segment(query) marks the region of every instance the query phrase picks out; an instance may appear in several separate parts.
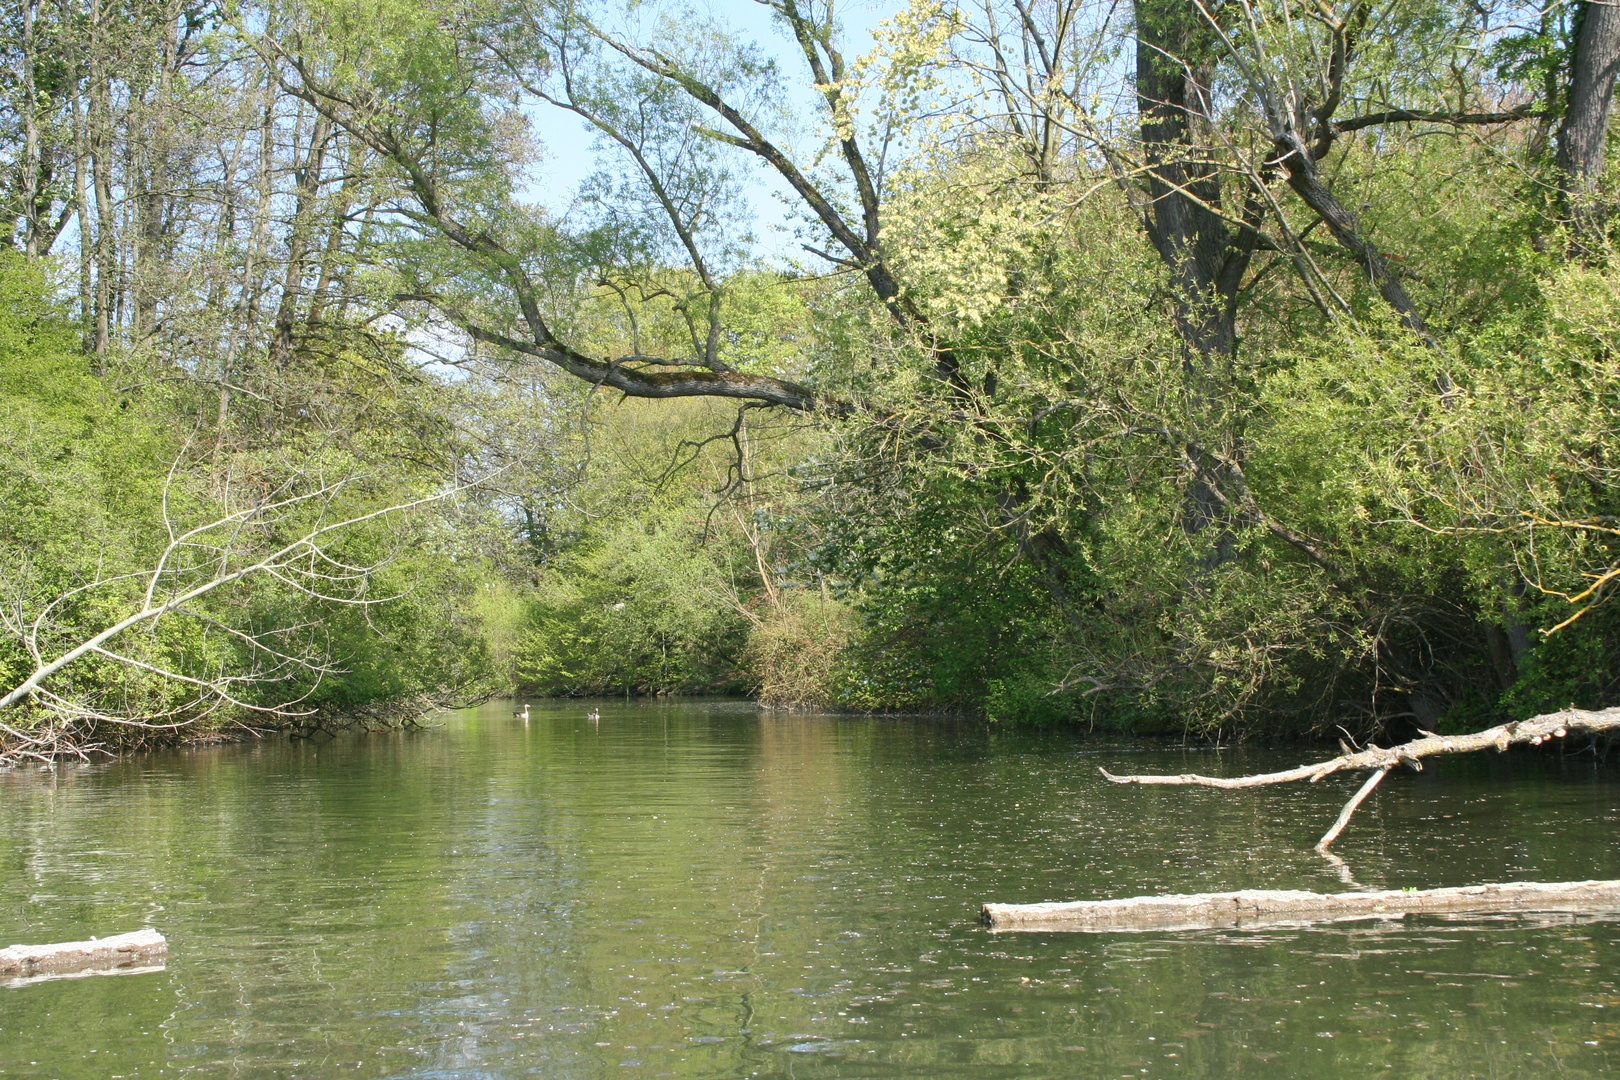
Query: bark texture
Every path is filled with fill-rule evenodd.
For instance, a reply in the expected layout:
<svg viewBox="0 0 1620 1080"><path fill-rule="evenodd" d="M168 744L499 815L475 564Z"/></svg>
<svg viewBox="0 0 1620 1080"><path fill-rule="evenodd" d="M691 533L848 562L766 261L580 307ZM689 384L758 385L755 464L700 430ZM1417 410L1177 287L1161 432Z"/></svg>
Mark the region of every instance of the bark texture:
<svg viewBox="0 0 1620 1080"><path fill-rule="evenodd" d="M1216 44L1212 31L1193 7L1180 0L1136 0L1136 84L1149 202L1144 218L1149 237L1169 270L1176 293L1176 320L1187 349L1187 362L1191 373L1201 373L1212 358L1230 354L1236 338L1225 301L1236 291L1235 267L1227 259L1232 240L1222 215L1220 184L1212 154L1198 148L1197 128L1208 124Z"/></svg>
<svg viewBox="0 0 1620 1080"><path fill-rule="evenodd" d="M1620 5L1610 0L1584 0L1581 9L1566 112L1558 133L1557 163L1563 175L1564 193L1573 225L1576 250L1583 251L1601 237L1605 224L1603 210L1595 197L1604 168L1608 126L1617 71L1620 71Z"/></svg>
<svg viewBox="0 0 1620 1080"><path fill-rule="evenodd" d="M1237 928L1374 918L1399 918L1411 914L1472 914L1563 911L1583 913L1620 912L1620 880L1549 883L1521 882L1423 890L1391 890L1329 894L1292 890L1248 890L1232 892L1139 897L1109 900L1019 905L985 904L980 915L991 929L1039 931L1109 931Z"/></svg>
<svg viewBox="0 0 1620 1080"><path fill-rule="evenodd" d="M14 945L0 950L0 977L22 978L83 972L156 967L165 964L167 955L167 940L157 931L150 928L102 939L45 945Z"/></svg>

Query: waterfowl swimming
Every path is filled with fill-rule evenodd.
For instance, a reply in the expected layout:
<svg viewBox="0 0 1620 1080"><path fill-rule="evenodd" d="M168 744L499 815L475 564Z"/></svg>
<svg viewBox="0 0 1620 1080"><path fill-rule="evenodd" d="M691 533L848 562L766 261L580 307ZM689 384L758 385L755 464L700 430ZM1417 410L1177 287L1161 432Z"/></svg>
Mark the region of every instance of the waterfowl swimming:
<svg viewBox="0 0 1620 1080"><path fill-rule="evenodd" d="M512 715L515 718L521 718L527 721L530 719L529 714L529 704L525 703L520 711L514 711Z"/></svg>
<svg viewBox="0 0 1620 1080"><path fill-rule="evenodd" d="M588 714L587 719L593 722L599 722L600 718L600 714L597 709L593 708L591 712Z"/></svg>

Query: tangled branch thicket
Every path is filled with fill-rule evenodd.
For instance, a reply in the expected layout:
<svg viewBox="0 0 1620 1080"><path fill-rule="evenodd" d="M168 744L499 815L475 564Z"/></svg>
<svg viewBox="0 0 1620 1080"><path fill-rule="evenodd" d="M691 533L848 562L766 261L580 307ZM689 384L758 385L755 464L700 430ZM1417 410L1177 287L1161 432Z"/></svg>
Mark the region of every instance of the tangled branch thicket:
<svg viewBox="0 0 1620 1080"><path fill-rule="evenodd" d="M215 718L242 729L315 729L328 725L317 696L327 678L348 673L328 619L338 610L360 613L401 600L409 581L391 573L406 545L422 536L413 516L468 489L452 486L396 503L366 477L351 474L328 479L312 466L298 467L272 484L216 476L224 493L217 499L184 484L187 461L177 458L162 487L160 509L164 538L147 567L110 573L99 563L88 579L52 596L16 562L0 566L0 585L7 593L0 621L8 650L26 655L25 675L0 694L0 763L78 757L159 741Z"/></svg>

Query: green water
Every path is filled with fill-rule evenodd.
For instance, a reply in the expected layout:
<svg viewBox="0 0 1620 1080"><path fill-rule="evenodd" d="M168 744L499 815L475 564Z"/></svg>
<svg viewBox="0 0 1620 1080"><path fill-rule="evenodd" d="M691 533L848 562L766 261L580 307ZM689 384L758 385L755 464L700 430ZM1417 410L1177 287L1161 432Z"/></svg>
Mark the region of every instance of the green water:
<svg viewBox="0 0 1620 1080"><path fill-rule="evenodd" d="M740 1078L745 1077L1591 1077L1620 1075L1620 922L1570 918L1427 919L1247 933L990 934L975 922L979 904L1256 887L1394 887L1619 877L1620 768L1577 757L1477 756L1390 778L1339 842L1342 870L1310 852L1355 780L1246 792L1122 788L1100 782L1095 770L1249 770L1299 763L1301 752L1222 753L1103 746L1071 733L1010 733L939 721L760 716L747 704L605 704L595 725L582 705L537 708L526 725L503 703L455 716L429 732L205 748L47 774L0 773L0 944L78 939L154 926L170 938L166 971L0 987L0 1077Z"/></svg>

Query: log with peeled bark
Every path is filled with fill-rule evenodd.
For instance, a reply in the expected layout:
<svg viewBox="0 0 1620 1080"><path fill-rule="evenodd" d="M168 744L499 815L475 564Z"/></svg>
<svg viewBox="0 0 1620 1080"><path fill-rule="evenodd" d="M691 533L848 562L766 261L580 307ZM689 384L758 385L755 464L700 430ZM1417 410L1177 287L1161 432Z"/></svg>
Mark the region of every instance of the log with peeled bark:
<svg viewBox="0 0 1620 1080"><path fill-rule="evenodd" d="M1502 725L1463 736L1443 736L1423 731L1424 737L1393 748L1380 748L1374 745L1323 762L1270 773L1228 778L1190 774L1168 775L1115 775L1100 769L1105 779L1122 784L1205 786L1229 789L1246 788L1304 780L1314 783L1338 771L1376 770L1345 805L1337 820L1315 847L1324 852L1346 825L1356 809L1391 769L1402 764L1421 772L1422 758L1494 748L1500 752L1515 744L1539 745L1574 734L1598 734L1620 731L1620 707L1594 711L1568 709Z"/></svg>
<svg viewBox="0 0 1620 1080"><path fill-rule="evenodd" d="M156 930L145 929L101 939L45 945L13 945L0 950L0 978L30 978L85 973L106 973L154 970L165 965L167 954L166 939Z"/></svg>
<svg viewBox="0 0 1620 1080"><path fill-rule="evenodd" d="M1620 880L1549 883L1520 882L1422 890L1391 890L1329 894L1290 890L1248 890L1232 892L1139 897L1113 900L1017 905L985 904L981 912L984 923L994 930L1051 931L1111 931L1245 928L1378 918L1393 919L1412 914L1477 914L1559 912L1620 914Z"/></svg>

